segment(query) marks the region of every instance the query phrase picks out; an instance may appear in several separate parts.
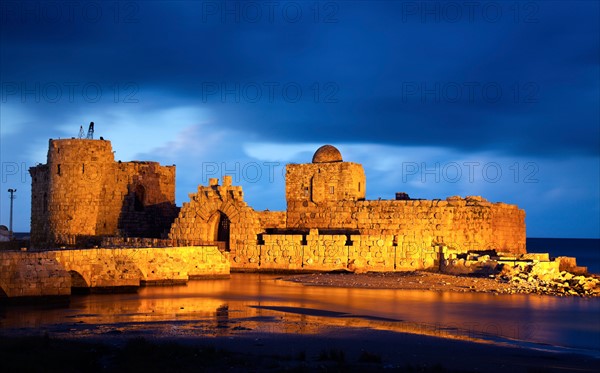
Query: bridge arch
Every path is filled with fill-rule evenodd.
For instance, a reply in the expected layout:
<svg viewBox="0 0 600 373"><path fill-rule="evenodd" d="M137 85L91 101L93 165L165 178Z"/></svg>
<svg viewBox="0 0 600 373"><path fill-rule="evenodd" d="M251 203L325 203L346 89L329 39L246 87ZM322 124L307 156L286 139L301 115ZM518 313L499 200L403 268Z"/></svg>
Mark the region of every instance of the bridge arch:
<svg viewBox="0 0 600 373"><path fill-rule="evenodd" d="M0 284L0 300L8 298L8 296L3 287Z"/></svg>
<svg viewBox="0 0 600 373"><path fill-rule="evenodd" d="M71 278L71 292L74 293L83 292L87 292L91 289L89 281L85 279L83 275L79 272L75 270L71 269L68 272Z"/></svg>

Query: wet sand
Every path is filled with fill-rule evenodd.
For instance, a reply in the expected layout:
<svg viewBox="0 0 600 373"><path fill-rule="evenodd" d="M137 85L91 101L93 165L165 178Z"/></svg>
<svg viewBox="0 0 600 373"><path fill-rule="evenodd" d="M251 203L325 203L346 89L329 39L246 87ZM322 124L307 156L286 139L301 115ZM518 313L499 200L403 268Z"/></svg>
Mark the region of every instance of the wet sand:
<svg viewBox="0 0 600 373"><path fill-rule="evenodd" d="M394 272L390 273L366 273L362 274L346 273L323 273L303 274L283 277L284 280L300 283L304 285L355 288L392 289L467 292L500 293L513 293L516 289L512 284L500 282L494 278L480 277L459 276L430 272Z"/></svg>
<svg viewBox="0 0 600 373"><path fill-rule="evenodd" d="M198 371L215 372L244 372L248 371L265 372L293 371L298 372L372 372L380 371L419 372L596 372L600 366L600 360L586 356L493 345L377 330L340 328L321 335L302 335L249 333L236 336L209 338L138 338L131 338L127 334L83 339L58 339L42 337L32 338L13 337L0 339L0 366L3 372L83 372L194 372Z"/></svg>

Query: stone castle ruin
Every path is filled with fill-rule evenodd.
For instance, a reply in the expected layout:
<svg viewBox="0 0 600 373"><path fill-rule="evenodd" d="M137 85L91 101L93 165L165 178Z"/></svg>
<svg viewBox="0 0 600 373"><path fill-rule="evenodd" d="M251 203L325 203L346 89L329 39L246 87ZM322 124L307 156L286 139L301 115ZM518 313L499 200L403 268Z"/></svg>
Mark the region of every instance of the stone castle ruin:
<svg viewBox="0 0 600 373"><path fill-rule="evenodd" d="M86 246L105 236L159 237L168 230L178 211L175 205L175 166L162 166L155 162L115 162L110 141L86 139L50 139L47 163L30 168L32 180L31 229L31 243L34 248L47 248L65 246Z"/></svg>
<svg viewBox="0 0 600 373"><path fill-rule="evenodd" d="M511 282L522 292L564 295L600 295L600 279L584 276L588 268L578 266L573 257L550 258L549 254L526 253L525 212L514 205L489 202L477 196L428 200L412 199L405 193L397 193L394 200L366 200L366 175L361 164L344 161L340 152L330 144L319 148L310 163L286 165L286 191L287 209L283 211L256 211L245 202L242 187L233 185L231 176L210 180L207 186L200 185L180 209L175 204L175 166L162 166L155 162L116 162L109 140L73 139L50 140L47 163L32 167L31 248L10 249L0 246L0 300L44 296L68 296L74 291L129 291L140 286L179 284L198 278L228 277L231 271L325 271L382 272L427 270L458 274L492 275Z"/></svg>
<svg viewBox="0 0 600 373"><path fill-rule="evenodd" d="M227 252L232 270L327 270L396 271L439 268L441 259L459 253L490 250L515 254L525 254L525 212L514 205L489 202L480 197L454 197L432 200L410 199L405 193L397 193L396 200L365 200L366 178L361 164L344 161L340 152L330 144L319 148L310 163L286 165L286 211L256 211L245 202L242 187L231 185L231 176L224 176L220 185L218 179L210 179L207 186L200 185L179 210L175 205L175 166L162 166L154 162L115 162L110 141L85 139L50 140L47 164L31 167L32 185L31 237L33 247L81 246L90 242L97 245L107 238L139 237L162 238L161 243L206 242L219 243L220 250Z"/></svg>

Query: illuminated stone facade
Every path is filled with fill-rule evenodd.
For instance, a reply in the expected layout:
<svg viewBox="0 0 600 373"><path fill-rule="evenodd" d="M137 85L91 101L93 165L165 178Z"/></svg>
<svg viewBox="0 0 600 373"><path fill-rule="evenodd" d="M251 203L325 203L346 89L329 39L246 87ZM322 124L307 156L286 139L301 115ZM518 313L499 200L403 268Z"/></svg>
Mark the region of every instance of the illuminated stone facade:
<svg viewBox="0 0 600 373"><path fill-rule="evenodd" d="M344 161L339 150L329 144L316 150L312 163L286 165L286 211L256 211L245 203L241 186L231 186L231 176L225 176L220 186L218 179L211 179L208 186L201 186L179 210L175 205L175 166L161 166L155 162L115 162L110 142L103 140L68 139L64 140L50 140L47 164L30 168L32 183L31 239L33 247L75 246L79 247L99 245L102 237L167 237L173 241L172 246L200 245L213 243L229 253L232 268L238 270L321 270L344 269L363 271L388 271L438 268L446 253L465 253L471 250L494 250L516 254L525 253L525 212L516 206L502 203L491 203L480 197L452 197L441 200L411 200L401 193L398 200L365 200L366 180L363 168L360 164Z"/></svg>
<svg viewBox="0 0 600 373"><path fill-rule="evenodd" d="M142 285L158 284L163 285L184 283L191 279L228 277L230 270L228 254L222 252L215 246L191 247L141 248L106 248L35 251L0 251L0 301L7 298L43 296L66 296L71 294L72 288L91 291L104 288L136 288Z"/></svg>
<svg viewBox="0 0 600 373"><path fill-rule="evenodd" d="M32 247L82 246L90 242L99 241L102 236L127 236L160 237L166 234L178 211L175 205L175 166L162 166L155 162L115 162L110 141L101 140L76 139L50 139L46 164L30 168L32 181L31 230Z"/></svg>
<svg viewBox="0 0 600 373"><path fill-rule="evenodd" d="M360 164L344 162L338 150L328 145L317 150L312 163L286 165L286 189L287 211L255 211L244 202L241 187L231 185L231 178L226 176L222 186L213 178L208 186L199 186L198 192L190 195L190 202L185 203L168 236L173 239L227 240L233 270L323 270L346 269L362 271L388 271L438 268L445 253L465 253L471 250L494 250L516 254L525 253L525 212L516 206L502 203L491 203L480 197L450 197L444 200L365 200L366 181L364 171Z"/></svg>

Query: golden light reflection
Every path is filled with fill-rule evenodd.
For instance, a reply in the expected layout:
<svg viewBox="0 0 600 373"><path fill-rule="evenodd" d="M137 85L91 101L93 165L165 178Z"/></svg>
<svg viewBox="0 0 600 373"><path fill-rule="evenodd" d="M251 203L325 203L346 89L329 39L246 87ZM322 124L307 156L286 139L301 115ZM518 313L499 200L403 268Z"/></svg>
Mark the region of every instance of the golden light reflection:
<svg viewBox="0 0 600 373"><path fill-rule="evenodd" d="M560 345L599 334L600 325L591 318L600 311L599 300L568 299L530 295L502 295L401 290L306 286L281 280L281 276L253 274L233 274L230 279L193 281L184 286L141 288L137 294L114 294L74 296L68 308L26 307L0 309L0 326L3 332L12 328L30 328L67 336L99 335L112 332L136 332L155 335L190 336L217 336L255 333L320 334L339 328L374 329L480 341L522 340ZM567 325L572 309L577 309L580 317L572 322L580 323L586 327Z"/></svg>

